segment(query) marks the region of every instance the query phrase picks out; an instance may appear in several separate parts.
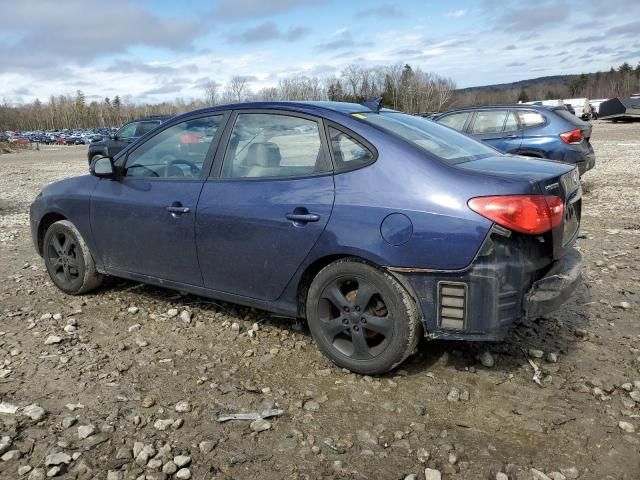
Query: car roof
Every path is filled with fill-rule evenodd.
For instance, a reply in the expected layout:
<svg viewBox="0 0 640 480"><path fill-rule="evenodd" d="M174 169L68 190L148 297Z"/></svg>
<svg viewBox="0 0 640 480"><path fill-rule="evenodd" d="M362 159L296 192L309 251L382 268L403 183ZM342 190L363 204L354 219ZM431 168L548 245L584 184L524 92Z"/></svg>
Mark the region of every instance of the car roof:
<svg viewBox="0 0 640 480"><path fill-rule="evenodd" d="M520 104L512 104L510 105L478 105L474 106L462 107L450 110L443 113L448 113L452 112L472 110L493 109L520 109L535 110L550 111L559 108L565 108L560 105L556 106L544 105Z"/></svg>
<svg viewBox="0 0 640 480"><path fill-rule="evenodd" d="M362 104L343 102L321 101L262 101L260 102L254 102L236 103L212 106L192 111L173 117L173 119L178 119L187 116L224 110L269 109L290 109L308 113L333 112L349 115L355 113L375 113L372 109ZM379 111L388 112L394 112L394 110L384 108Z"/></svg>

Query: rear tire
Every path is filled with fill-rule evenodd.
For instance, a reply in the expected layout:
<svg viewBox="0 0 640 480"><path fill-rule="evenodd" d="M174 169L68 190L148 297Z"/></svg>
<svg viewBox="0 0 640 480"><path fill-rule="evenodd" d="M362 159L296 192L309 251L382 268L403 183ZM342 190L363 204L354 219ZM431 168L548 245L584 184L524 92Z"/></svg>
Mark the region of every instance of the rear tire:
<svg viewBox="0 0 640 480"><path fill-rule="evenodd" d="M415 350L421 333L421 321L415 301L403 286L391 275L357 259L342 259L330 264L319 272L311 284L307 298L306 309L309 327L320 351L335 364L360 374L381 374L396 368Z"/></svg>
<svg viewBox="0 0 640 480"><path fill-rule="evenodd" d="M78 295L86 293L97 288L102 284L103 276L97 272L94 260L83 238L75 226L67 220L63 220L53 223L46 231L43 242L43 256L48 273L51 279L59 289L70 295Z"/></svg>

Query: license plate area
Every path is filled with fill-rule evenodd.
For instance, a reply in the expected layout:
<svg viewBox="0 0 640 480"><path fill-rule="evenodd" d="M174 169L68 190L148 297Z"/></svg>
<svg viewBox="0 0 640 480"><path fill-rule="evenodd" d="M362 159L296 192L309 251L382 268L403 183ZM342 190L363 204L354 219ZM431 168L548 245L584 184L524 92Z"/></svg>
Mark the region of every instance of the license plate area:
<svg viewBox="0 0 640 480"><path fill-rule="evenodd" d="M562 245L563 247L572 242L580 226L581 210L581 199L576 199L578 200L567 202L565 209L563 223L563 230Z"/></svg>

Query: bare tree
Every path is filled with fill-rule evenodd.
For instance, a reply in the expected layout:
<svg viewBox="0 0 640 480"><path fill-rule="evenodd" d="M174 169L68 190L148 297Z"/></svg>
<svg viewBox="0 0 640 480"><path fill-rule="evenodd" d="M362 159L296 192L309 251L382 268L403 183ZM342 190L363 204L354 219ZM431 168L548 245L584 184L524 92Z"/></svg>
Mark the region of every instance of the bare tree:
<svg viewBox="0 0 640 480"><path fill-rule="evenodd" d="M229 88L234 98L238 102L242 102L247 92L248 84L248 78L244 76L233 76L229 84Z"/></svg>
<svg viewBox="0 0 640 480"><path fill-rule="evenodd" d="M205 93L205 103L209 105L214 105L217 103L220 84L214 81L209 81L204 84L203 88Z"/></svg>

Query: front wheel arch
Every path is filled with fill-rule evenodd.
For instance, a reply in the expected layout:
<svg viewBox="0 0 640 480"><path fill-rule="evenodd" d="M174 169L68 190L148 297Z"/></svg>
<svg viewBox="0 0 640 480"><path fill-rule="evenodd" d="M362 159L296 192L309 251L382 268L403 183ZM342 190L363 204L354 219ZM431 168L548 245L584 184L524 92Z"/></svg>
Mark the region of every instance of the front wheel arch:
<svg viewBox="0 0 640 480"><path fill-rule="evenodd" d="M38 226L37 239L37 244L38 252L42 257L43 253L43 245L44 237L47 231L52 224L58 221L67 220L65 216L59 213L55 212L51 212L44 215L41 219Z"/></svg>

